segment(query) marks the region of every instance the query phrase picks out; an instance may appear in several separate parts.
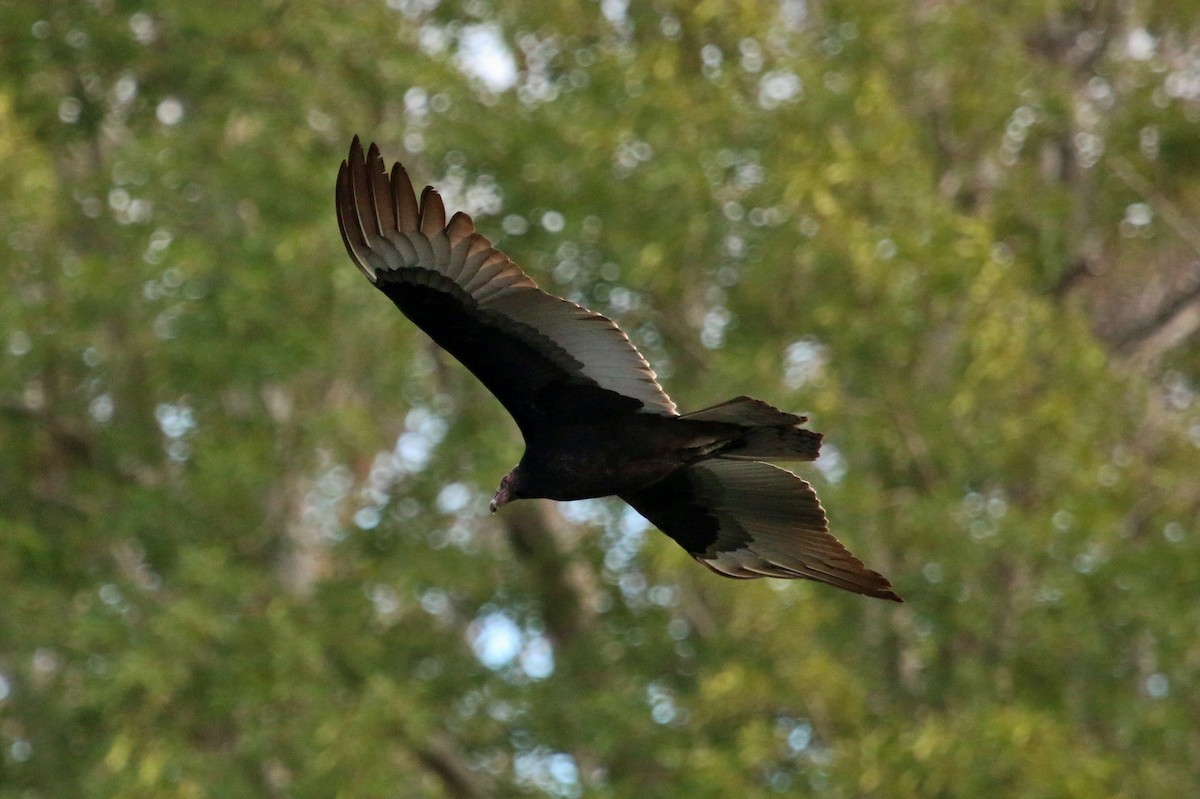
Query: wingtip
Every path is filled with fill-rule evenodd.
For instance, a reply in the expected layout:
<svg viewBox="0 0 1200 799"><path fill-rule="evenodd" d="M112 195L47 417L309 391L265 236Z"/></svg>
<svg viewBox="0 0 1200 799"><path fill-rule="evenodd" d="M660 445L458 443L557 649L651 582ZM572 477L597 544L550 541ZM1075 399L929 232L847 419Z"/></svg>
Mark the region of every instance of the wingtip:
<svg viewBox="0 0 1200 799"><path fill-rule="evenodd" d="M869 578L870 582L859 588L858 592L869 597L893 601L901 604L905 600L895 591L889 579L883 575L864 566L858 559L851 556L858 564L865 576Z"/></svg>
<svg viewBox="0 0 1200 799"><path fill-rule="evenodd" d="M881 574L866 567L854 556L847 552L858 573L851 579L843 581L835 581L819 580L827 583L864 596L901 603L905 602L893 588L889 580Z"/></svg>
<svg viewBox="0 0 1200 799"><path fill-rule="evenodd" d="M420 208L418 226L421 232L427 236L434 236L441 232L446 226L445 208L439 192L432 186L426 186L421 194L419 206Z"/></svg>
<svg viewBox="0 0 1200 799"><path fill-rule="evenodd" d="M388 175L388 169L384 166L383 159L383 154L379 150L379 145L373 142L367 146L366 164L367 162L368 172L374 173L381 172Z"/></svg>
<svg viewBox="0 0 1200 799"><path fill-rule="evenodd" d="M355 172L365 173L365 162L363 158L360 138L356 135L352 139L348 157L341 162L335 188L335 203L339 227L345 247L352 260L359 269L373 284L377 282L377 276L374 269L369 266L367 255L370 249L362 222L362 210L355 199Z"/></svg>
<svg viewBox="0 0 1200 799"><path fill-rule="evenodd" d="M903 604L905 600L893 590L889 581L881 577L883 581L884 585L877 589L865 593L865 595L875 598L887 600Z"/></svg>
<svg viewBox="0 0 1200 799"><path fill-rule="evenodd" d="M335 187L335 202L340 202L342 194L345 189L346 182L348 179L349 165L347 160L343 159L340 164Z"/></svg>

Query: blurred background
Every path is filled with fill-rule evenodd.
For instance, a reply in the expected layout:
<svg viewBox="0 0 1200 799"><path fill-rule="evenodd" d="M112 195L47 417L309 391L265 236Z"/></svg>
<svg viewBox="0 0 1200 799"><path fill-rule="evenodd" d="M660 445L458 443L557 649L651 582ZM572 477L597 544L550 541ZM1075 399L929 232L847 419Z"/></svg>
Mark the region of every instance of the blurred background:
<svg viewBox="0 0 1200 799"><path fill-rule="evenodd" d="M1200 5L1181 1L1037 3L412 0L234 3L2 0L0 12L0 797L767 797L1128 797L1197 795L1200 783ZM617 501L516 504L491 517L486 500L523 448L516 428L493 397L373 290L345 255L332 210L335 172L356 132L438 189L547 289L611 316L632 336L683 410L747 393L809 416L826 441L819 463L799 465L828 508L834 533L906 596L900 607L801 582L720 580Z"/></svg>

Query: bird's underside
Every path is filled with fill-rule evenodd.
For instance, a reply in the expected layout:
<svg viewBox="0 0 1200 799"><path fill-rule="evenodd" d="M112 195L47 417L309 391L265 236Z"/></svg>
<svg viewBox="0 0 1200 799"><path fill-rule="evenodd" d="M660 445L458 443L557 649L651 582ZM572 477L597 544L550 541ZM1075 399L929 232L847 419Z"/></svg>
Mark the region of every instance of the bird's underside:
<svg viewBox="0 0 1200 799"><path fill-rule="evenodd" d="M610 319L547 293L477 231L468 215L458 213L447 221L442 201L433 187L426 187L418 201L404 167L396 163L389 175L374 144L365 155L356 137L338 175L336 201L339 226L350 256L367 277L413 321L481 380L513 417L525 438L526 454L497 490L492 509L517 498L547 497L560 499L618 495L708 568L729 577L806 578L870 596L900 601L885 577L865 567L830 534L825 513L811 485L764 460L816 460L822 436L801 427L806 419L745 396L681 417L644 358Z"/></svg>

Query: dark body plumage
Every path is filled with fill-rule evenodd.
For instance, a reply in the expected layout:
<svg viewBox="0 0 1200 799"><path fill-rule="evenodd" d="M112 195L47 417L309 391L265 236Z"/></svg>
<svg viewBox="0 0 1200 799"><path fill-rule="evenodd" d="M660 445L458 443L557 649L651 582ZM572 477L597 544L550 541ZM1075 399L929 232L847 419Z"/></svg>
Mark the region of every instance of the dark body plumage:
<svg viewBox="0 0 1200 799"><path fill-rule="evenodd" d="M366 276L412 320L483 382L515 419L527 446L520 463L503 480L492 501L492 509L518 498L580 499L617 494L704 564L723 576L808 578L867 595L900 601L885 578L866 568L829 533L823 509L808 483L762 460L815 460L822 436L799 426L806 420L745 396L682 417L628 338L607 318L547 293L478 233L469 216L458 212L449 221L435 189L426 186L418 202L405 169L397 163L389 175L375 145L365 155L356 137L338 175L336 201L339 226L349 254Z"/></svg>

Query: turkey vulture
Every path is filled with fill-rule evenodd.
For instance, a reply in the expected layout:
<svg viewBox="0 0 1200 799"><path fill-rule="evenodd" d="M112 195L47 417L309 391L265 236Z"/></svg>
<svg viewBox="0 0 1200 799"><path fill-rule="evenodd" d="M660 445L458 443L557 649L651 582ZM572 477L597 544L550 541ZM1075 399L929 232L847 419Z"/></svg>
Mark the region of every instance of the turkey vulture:
<svg viewBox="0 0 1200 799"><path fill-rule="evenodd" d="M410 319L482 381L514 418L527 446L519 464L504 476L490 503L492 510L518 498L578 499L617 495L715 573L735 578L806 578L869 596L901 601L885 577L868 569L829 533L825 513L809 483L763 460L816 460L822 436L801 427L806 419L745 396L681 416L644 358L612 321L581 306L541 291L532 279L476 230L470 217L461 212L448 219L436 189L426 186L418 201L406 170L397 162L389 174L374 143L365 155L356 136L336 181L336 211L347 252L361 271Z"/></svg>

